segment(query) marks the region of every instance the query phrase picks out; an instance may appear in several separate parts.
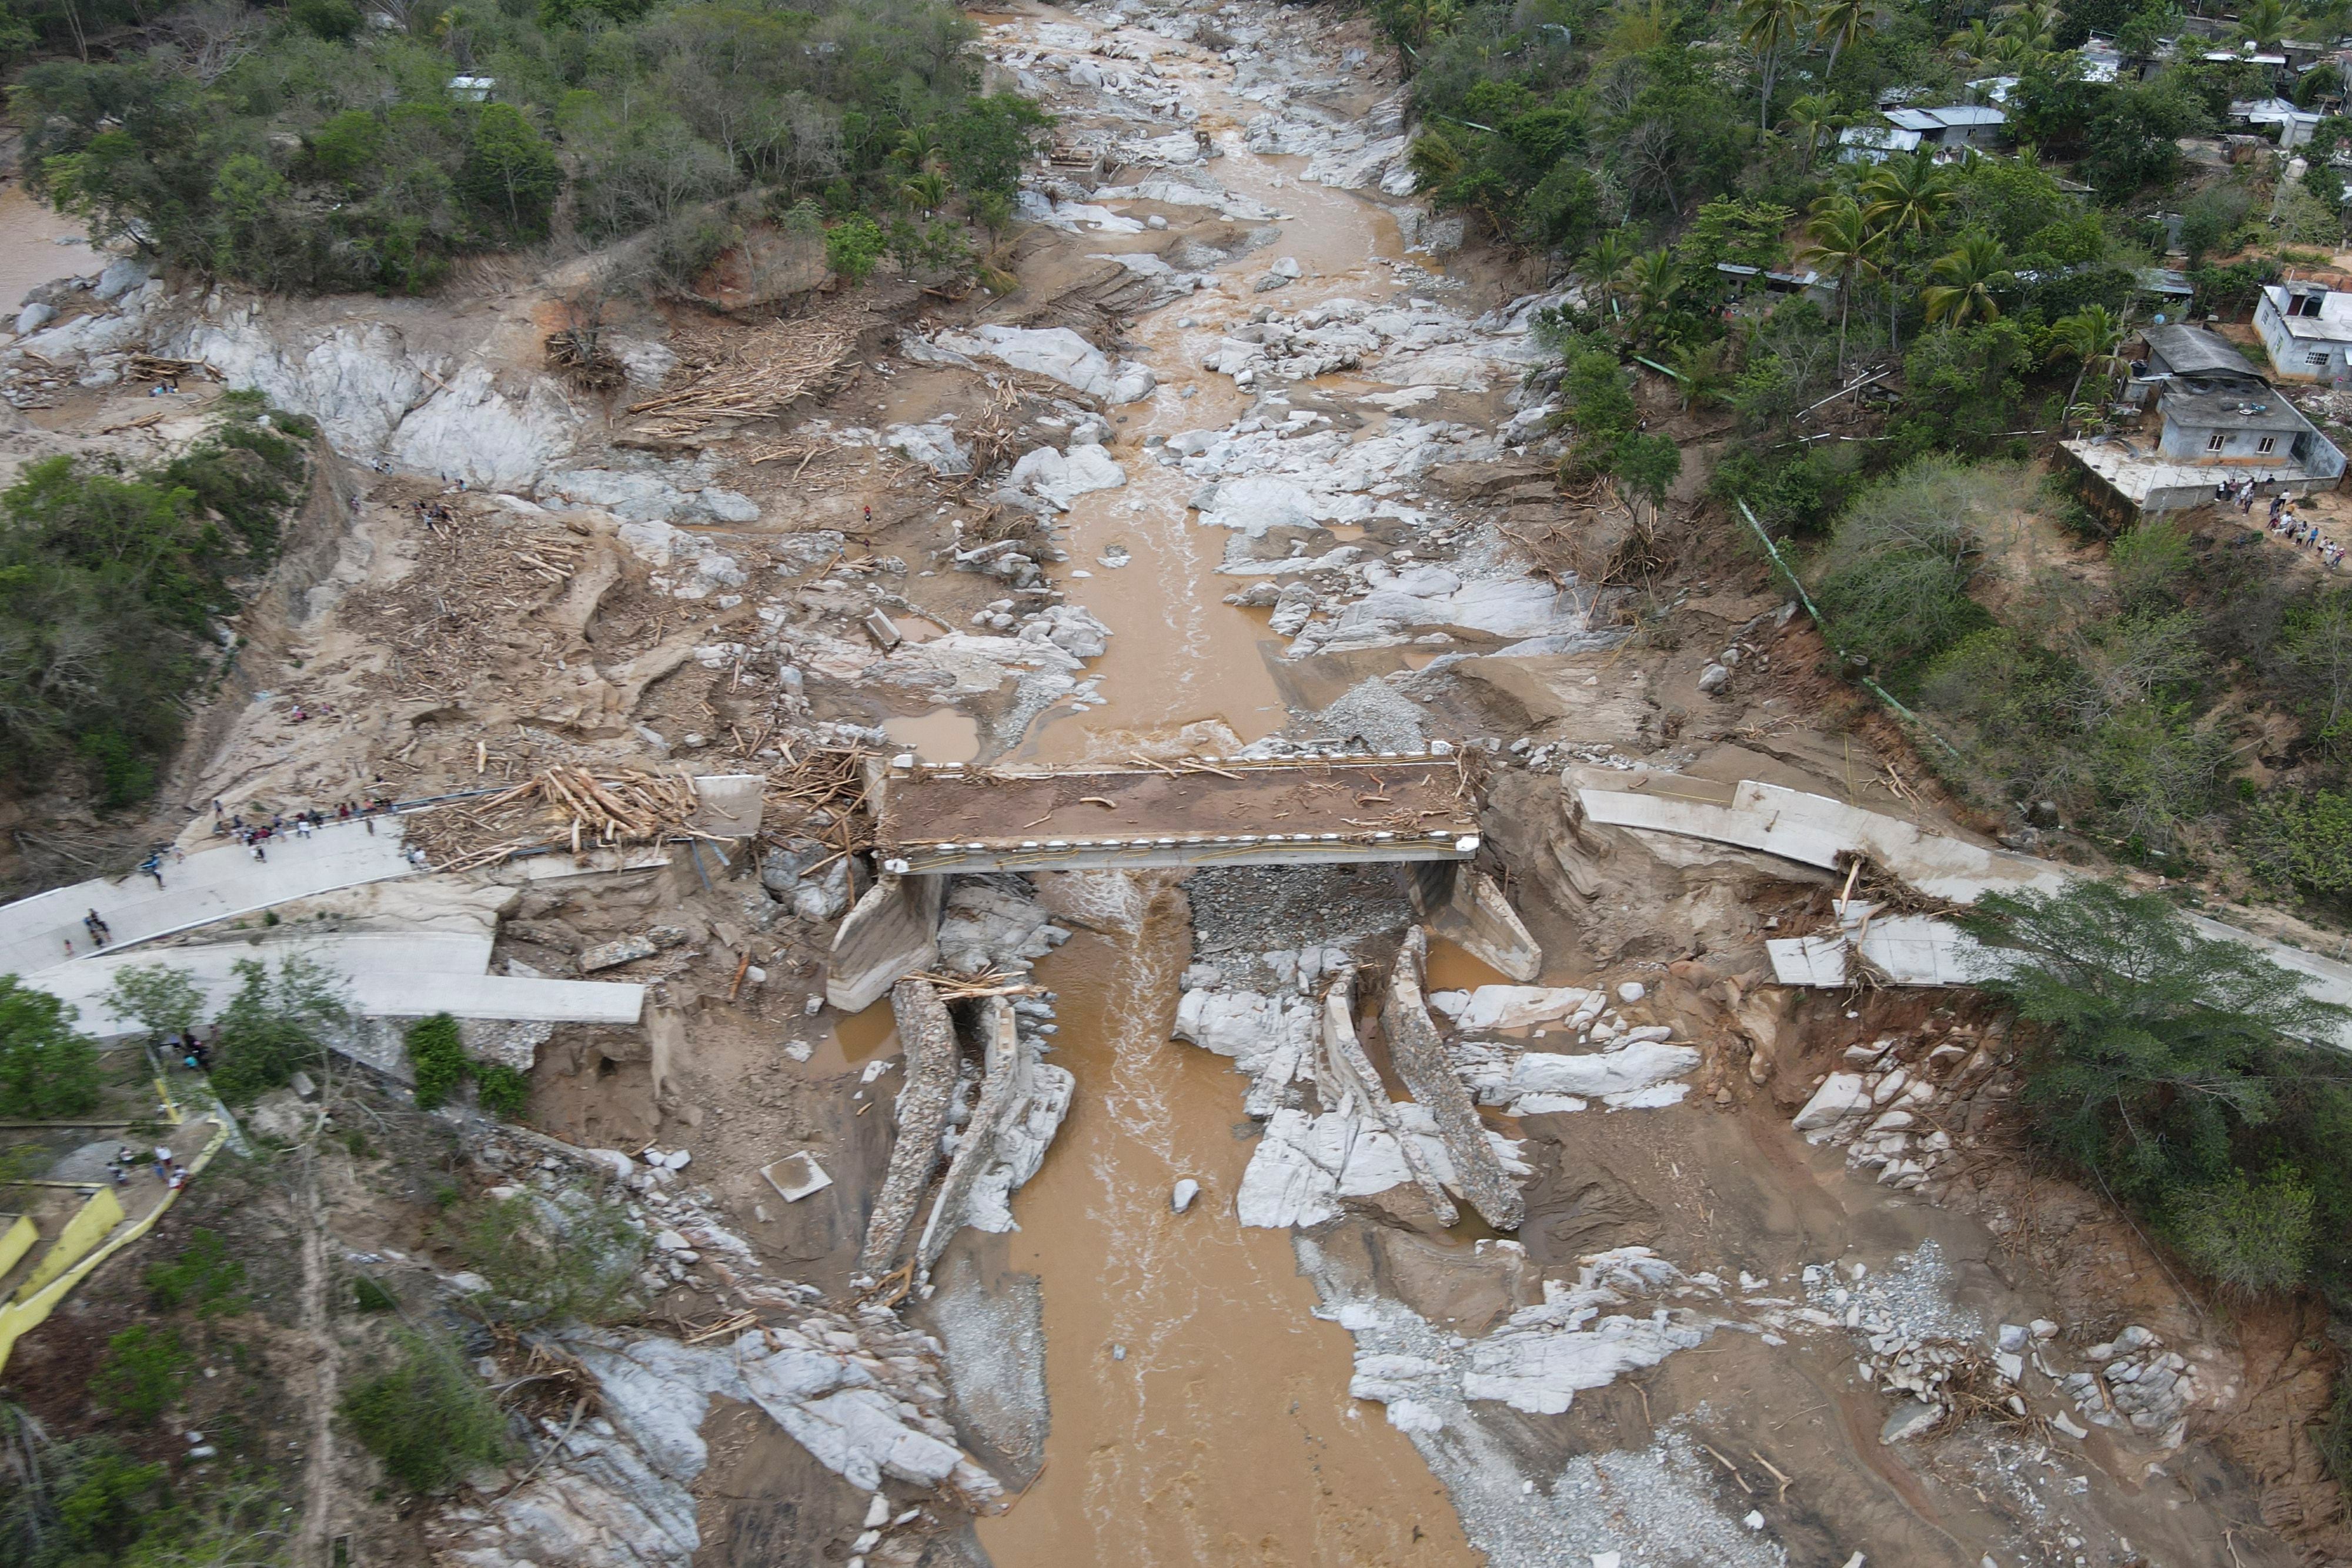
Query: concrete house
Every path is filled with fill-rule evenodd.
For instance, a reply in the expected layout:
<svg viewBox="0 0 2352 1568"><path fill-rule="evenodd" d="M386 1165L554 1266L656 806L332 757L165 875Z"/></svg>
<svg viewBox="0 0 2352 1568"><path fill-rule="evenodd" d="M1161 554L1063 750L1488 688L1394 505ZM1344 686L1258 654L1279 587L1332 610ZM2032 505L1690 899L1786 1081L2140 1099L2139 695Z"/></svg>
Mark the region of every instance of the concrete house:
<svg viewBox="0 0 2352 1568"><path fill-rule="evenodd" d="M2336 290L2326 283L2289 281L2264 286L2254 314L2254 325L2273 367L2273 374L2280 379L2342 383L2352 379L2352 291Z"/></svg>
<svg viewBox="0 0 2352 1568"><path fill-rule="evenodd" d="M2137 431L2063 441L2062 449L2076 466L2084 499L2120 525L2137 516L2195 506L2212 497L2216 484L2250 477L2266 493L2301 494L2334 487L2346 470L2345 455L2224 339L2202 328L2167 324L2146 329L2147 358L2136 367L2123 401L2153 408Z"/></svg>

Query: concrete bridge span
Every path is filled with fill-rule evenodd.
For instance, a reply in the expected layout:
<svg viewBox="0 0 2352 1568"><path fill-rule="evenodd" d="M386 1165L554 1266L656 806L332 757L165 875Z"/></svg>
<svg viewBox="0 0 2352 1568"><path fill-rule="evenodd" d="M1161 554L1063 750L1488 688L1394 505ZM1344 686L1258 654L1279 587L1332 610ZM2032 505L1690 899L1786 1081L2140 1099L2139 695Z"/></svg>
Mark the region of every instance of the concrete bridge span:
<svg viewBox="0 0 2352 1568"><path fill-rule="evenodd" d="M1061 768L973 768L895 758L875 780L876 854L881 875L837 929L827 981L828 1001L846 1012L870 1006L898 978L938 961L937 934L948 881L958 873L1393 862L1423 925L1516 979L1535 980L1542 953L1491 878L1473 867L1483 842L1477 776L1443 743L1424 753L1373 755L1333 753L1287 758L1183 758Z"/></svg>
<svg viewBox="0 0 2352 1568"><path fill-rule="evenodd" d="M1413 754L1329 755L1282 759L1197 758L1063 768L973 768L895 758L882 779L877 820L877 852L886 870L898 873L1471 860L1481 845L1477 789L1462 758L1445 748Z"/></svg>

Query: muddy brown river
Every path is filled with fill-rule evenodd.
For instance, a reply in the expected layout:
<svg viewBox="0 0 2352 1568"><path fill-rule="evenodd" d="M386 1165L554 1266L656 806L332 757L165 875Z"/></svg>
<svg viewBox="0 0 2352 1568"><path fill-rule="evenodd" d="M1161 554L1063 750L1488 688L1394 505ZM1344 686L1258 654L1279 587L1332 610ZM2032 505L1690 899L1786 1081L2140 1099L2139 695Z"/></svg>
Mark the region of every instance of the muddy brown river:
<svg viewBox="0 0 2352 1568"><path fill-rule="evenodd" d="M1052 1420L1044 1471L1010 1511L978 1526L998 1568L1062 1568L1068 1564L1467 1564L1476 1563L1439 1481L1379 1406L1349 1398L1350 1336L1314 1315L1316 1291L1298 1272L1288 1233L1239 1226L1231 1201L1253 1146L1231 1062L1170 1039L1191 937L1181 899L1164 897L1137 937L1077 936L1039 966L1038 980L1059 992L1057 1062L1076 1074L1079 1092L1044 1169L1020 1193L1007 1261L1042 1281ZM1079 497L1062 521L1071 567L1091 573L1061 585L1115 632L1096 664L1108 706L1045 714L1014 758L1053 764L1118 757L1160 741L1207 749L1277 732L1290 718L1271 664L1286 642L1267 629L1265 613L1223 603L1237 580L1216 574L1226 537L1187 514L1200 482L1145 451L1147 437L1227 424L1245 414L1253 396L1199 367L1201 352L1253 308L1245 286L1239 297L1205 290L1141 315L1125 337L1160 380L1152 400L1126 409L1111 445L1129 483ZM1290 214L1278 243L1222 269L1239 277L1277 254L1297 256L1310 275L1282 304L1298 309L1307 290L1382 297L1396 287L1378 259L1402 255L1396 220L1370 201L1296 180L1304 161L1249 154L1238 131L1262 106L1226 97L1224 66L1195 64L1181 77L1226 153L1212 166L1221 184ZM929 718L892 732L909 741L960 747L964 733ZM1187 1216L1171 1212L1171 1186L1189 1175L1203 1190Z"/></svg>

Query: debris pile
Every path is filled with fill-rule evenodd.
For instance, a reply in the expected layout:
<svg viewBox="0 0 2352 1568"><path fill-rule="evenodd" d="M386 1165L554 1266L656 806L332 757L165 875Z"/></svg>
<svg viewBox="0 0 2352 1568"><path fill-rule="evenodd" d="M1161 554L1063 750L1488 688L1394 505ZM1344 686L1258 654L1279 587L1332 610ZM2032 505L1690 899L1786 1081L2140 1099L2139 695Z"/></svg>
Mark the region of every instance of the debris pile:
<svg viewBox="0 0 2352 1568"><path fill-rule="evenodd" d="M627 407L628 414L642 417L637 431L658 439L683 440L698 434L714 423L773 418L803 396L829 392L842 383L864 322L856 317L845 321L774 320L751 333L715 337L688 348L694 360L682 385Z"/></svg>
<svg viewBox="0 0 2352 1568"><path fill-rule="evenodd" d="M650 774L635 768L593 771L583 767L560 765L543 768L520 784L478 801L449 801L413 818L409 835L447 870L461 871L499 862L527 851L565 846L575 855L588 849L655 842L679 837L713 839L690 824L701 805L691 777Z"/></svg>
<svg viewBox="0 0 2352 1568"><path fill-rule="evenodd" d="M726 1315L683 1340L634 1330L564 1329L549 1337L547 1353L583 1370L592 1381L597 1419L566 1424L543 1416L533 1437L541 1456L519 1485L448 1509L441 1545L466 1563L687 1563L700 1545L692 1488L710 1458L700 1432L713 1397L756 1405L829 1469L877 1496L859 1549L869 1556L887 1531L932 1533L957 1521L955 1511L989 1511L1000 1503L1000 1484L963 1453L944 1414L948 1399L940 1343L877 1304L835 1311L816 1289L764 1276L751 1249L716 1219L716 1195L687 1184L684 1150L632 1157L618 1151L581 1149L513 1127L478 1128L469 1140L479 1163L509 1173L512 1187L554 1201L566 1192L609 1181L625 1191L624 1211L650 1244L641 1286L655 1293L696 1271L715 1280ZM880 1490L890 1484L940 1494L948 1506L898 1507Z"/></svg>
<svg viewBox="0 0 2352 1568"><path fill-rule="evenodd" d="M1847 1070L1828 1073L1791 1124L1811 1143L1845 1146L1850 1168L1877 1170L1880 1183L1933 1196L1953 1173L1955 1139L1941 1105L1977 1082L1995 1066L1995 1044L1980 1041L1973 1025L1958 1024L1904 1036L1887 1036L1846 1051Z"/></svg>

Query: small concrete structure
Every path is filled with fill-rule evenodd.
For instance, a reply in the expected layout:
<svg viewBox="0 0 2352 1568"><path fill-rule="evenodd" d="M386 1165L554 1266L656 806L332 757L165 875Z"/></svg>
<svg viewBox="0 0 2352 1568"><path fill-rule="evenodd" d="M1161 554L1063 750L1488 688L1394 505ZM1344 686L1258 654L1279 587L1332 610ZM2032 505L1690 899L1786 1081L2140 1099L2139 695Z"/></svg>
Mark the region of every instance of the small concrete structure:
<svg viewBox="0 0 2352 1568"><path fill-rule="evenodd" d="M1491 878L1463 862L1422 862L1400 867L1416 913L1435 936L1452 942L1510 979L1531 984L1540 977L1543 951Z"/></svg>
<svg viewBox="0 0 2352 1568"><path fill-rule="evenodd" d="M2253 322L2278 378L2343 384L2352 374L2352 291L2337 289L2324 282L2290 281L2263 286Z"/></svg>
<svg viewBox="0 0 2352 1568"><path fill-rule="evenodd" d="M828 968L826 1001L843 1013L858 1013L879 999L902 977L937 962L939 955L938 933L948 880L945 876L886 874L858 901L836 930Z"/></svg>
<svg viewBox="0 0 2352 1568"><path fill-rule="evenodd" d="M764 773L698 776L692 781L699 805L689 824L695 830L724 838L750 838L759 833L762 822L764 793L768 781Z"/></svg>
<svg viewBox="0 0 2352 1568"><path fill-rule="evenodd" d="M2309 143L2323 117L2318 111L2303 110L2287 99L2273 96L2261 99L2232 101L2227 110L2230 121L2258 131L2275 130L2281 149L2289 150ZM2284 56L2253 57L2252 60L2283 70L2287 64Z"/></svg>

